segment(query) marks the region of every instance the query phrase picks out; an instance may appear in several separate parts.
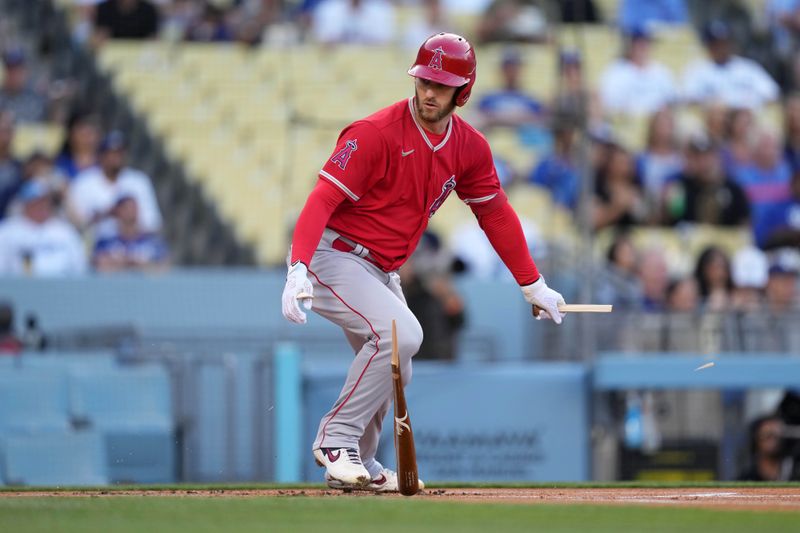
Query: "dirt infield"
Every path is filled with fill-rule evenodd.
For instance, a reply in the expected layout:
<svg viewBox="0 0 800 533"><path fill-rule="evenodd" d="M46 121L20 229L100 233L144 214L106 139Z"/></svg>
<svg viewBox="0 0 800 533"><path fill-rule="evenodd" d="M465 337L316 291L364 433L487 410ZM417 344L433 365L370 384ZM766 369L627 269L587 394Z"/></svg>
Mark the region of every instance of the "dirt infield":
<svg viewBox="0 0 800 533"><path fill-rule="evenodd" d="M768 487L718 488L707 487L683 488L465 488L429 489L419 494L414 498L435 501L451 501L528 504L542 503L551 504L582 504L688 506L721 509L747 509L800 511L800 486L785 488ZM355 491L347 494L341 491L317 489L228 489L194 490L167 489L163 490L104 490L14 491L0 492L0 498L55 497L110 497L129 496L250 498L259 497L291 497L354 498L365 497L404 498L398 495L379 495Z"/></svg>

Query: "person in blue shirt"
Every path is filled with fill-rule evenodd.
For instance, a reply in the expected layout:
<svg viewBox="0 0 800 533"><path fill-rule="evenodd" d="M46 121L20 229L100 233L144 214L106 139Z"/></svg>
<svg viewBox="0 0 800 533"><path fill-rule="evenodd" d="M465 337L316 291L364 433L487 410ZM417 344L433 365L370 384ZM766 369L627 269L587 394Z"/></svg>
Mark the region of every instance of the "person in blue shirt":
<svg viewBox="0 0 800 533"><path fill-rule="evenodd" d="M784 247L800 247L800 173L794 173L791 184L792 197L774 206L766 212L754 227L754 231L757 244L764 249L772 249Z"/></svg>
<svg viewBox="0 0 800 533"><path fill-rule="evenodd" d="M761 243L770 224L766 219L772 217L773 211L780 208L790 201L792 196L791 186L792 174L788 163L782 156L780 144L775 136L768 132L762 132L757 138L753 152L752 161L731 168L732 177L744 190L751 206L752 223L757 242Z"/></svg>
<svg viewBox="0 0 800 533"><path fill-rule="evenodd" d="M574 147L577 128L572 120L561 118L555 118L552 129L554 140L552 153L541 160L528 178L528 182L548 189L555 202L571 209L576 209L579 197L580 187L578 169Z"/></svg>
<svg viewBox="0 0 800 533"><path fill-rule="evenodd" d="M618 17L619 26L624 31L629 31L635 28L644 26L648 27L658 24L667 24L678 25L688 23L688 13L684 0L622 0L619 8Z"/></svg>
<svg viewBox="0 0 800 533"><path fill-rule="evenodd" d="M140 227L138 220L138 206L135 198L130 195L120 195L111 211L116 223L115 230L97 240L94 248L92 260L95 269L100 272L112 272L136 270L141 271L156 271L166 269L169 263L169 254L166 244L158 234L143 231Z"/></svg>
<svg viewBox="0 0 800 533"><path fill-rule="evenodd" d="M521 88L521 83L523 63L520 53L514 49L507 49L503 55L501 63L501 75L504 83L500 89L486 94L480 99L478 106L479 117L476 121L477 127L483 131L496 127L510 127L518 129L528 127L538 127L544 115L544 108L542 104Z"/></svg>

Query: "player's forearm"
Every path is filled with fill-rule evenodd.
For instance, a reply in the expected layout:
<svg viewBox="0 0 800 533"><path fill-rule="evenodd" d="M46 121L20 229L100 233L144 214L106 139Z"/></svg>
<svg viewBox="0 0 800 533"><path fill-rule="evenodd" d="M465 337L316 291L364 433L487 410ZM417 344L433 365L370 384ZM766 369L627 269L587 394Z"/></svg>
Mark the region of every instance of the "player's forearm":
<svg viewBox="0 0 800 533"><path fill-rule="evenodd" d="M335 209L344 199L343 193L324 180L319 180L314 189L309 196L296 224L293 236L292 245L291 263L299 261L309 265L314 252L318 244L327 223Z"/></svg>
<svg viewBox="0 0 800 533"><path fill-rule="evenodd" d="M501 259L521 286L529 285L535 282L540 276L537 268L530 255L522 227L518 217L510 204L506 201L502 206L487 213L477 216L478 222Z"/></svg>

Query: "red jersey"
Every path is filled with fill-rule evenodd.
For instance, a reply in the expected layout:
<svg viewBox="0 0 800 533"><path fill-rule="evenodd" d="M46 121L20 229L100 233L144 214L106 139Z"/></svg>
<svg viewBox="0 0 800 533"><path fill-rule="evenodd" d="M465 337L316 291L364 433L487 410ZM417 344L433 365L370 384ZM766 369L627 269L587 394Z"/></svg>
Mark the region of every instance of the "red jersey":
<svg viewBox="0 0 800 533"><path fill-rule="evenodd" d="M488 211L506 198L500 186L489 145L483 135L454 113L441 140L435 146L415 118L413 97L394 104L348 126L340 134L335 151L320 172L320 178L332 183L349 198L336 207L326 226L369 249L376 263L386 272L398 269L414 251L431 217L453 191L477 213L485 207Z"/></svg>

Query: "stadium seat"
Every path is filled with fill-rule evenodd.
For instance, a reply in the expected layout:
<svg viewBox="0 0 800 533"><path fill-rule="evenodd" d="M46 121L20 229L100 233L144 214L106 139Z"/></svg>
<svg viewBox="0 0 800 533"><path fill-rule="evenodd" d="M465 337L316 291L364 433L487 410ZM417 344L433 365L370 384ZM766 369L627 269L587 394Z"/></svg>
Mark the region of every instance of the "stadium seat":
<svg viewBox="0 0 800 533"><path fill-rule="evenodd" d="M0 436L12 432L31 432L57 430L67 430L70 426L68 403L67 374L65 370L19 367L0 368Z"/></svg>
<svg viewBox="0 0 800 533"><path fill-rule="evenodd" d="M101 486L110 483L107 471L105 450L101 434L93 431L44 431L28 434L13 434L0 438L0 469L2 473L1 477L7 485L38 486Z"/></svg>
<svg viewBox="0 0 800 533"><path fill-rule="evenodd" d="M40 151L50 156L55 156L60 148L64 138L64 131L61 126L57 126L45 124L31 124L23 123L16 126L12 147L12 152L17 158L24 159L36 151Z"/></svg>
<svg viewBox="0 0 800 533"><path fill-rule="evenodd" d="M149 365L142 367L126 367L110 370L96 370L75 372L71 374L70 385L71 407L74 418L85 421L91 428L103 433L106 445L109 477L114 482L133 482L150 483L175 481L175 457L174 426L169 378L167 371L163 367Z"/></svg>

